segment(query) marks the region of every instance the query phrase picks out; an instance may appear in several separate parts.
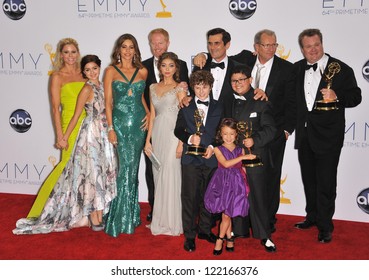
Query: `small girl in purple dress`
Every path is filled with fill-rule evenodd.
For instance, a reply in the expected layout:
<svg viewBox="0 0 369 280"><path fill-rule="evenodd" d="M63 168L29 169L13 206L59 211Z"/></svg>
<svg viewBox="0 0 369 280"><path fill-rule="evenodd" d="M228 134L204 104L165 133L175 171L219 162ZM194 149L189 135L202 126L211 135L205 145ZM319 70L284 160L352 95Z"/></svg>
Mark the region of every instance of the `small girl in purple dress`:
<svg viewBox="0 0 369 280"><path fill-rule="evenodd" d="M219 228L219 232L213 252L214 255L221 255L223 247L223 241L226 240L226 250L230 252L234 251L234 240L231 234L232 230L231 217L244 216L248 215L249 203L247 197L249 191L249 187L247 182L245 170L242 165L242 160L251 159L256 157L253 155L245 155L244 150L236 145L238 135L237 128L237 121L231 118L226 118L222 120L217 133L216 140L223 145L214 148L214 152L218 162L218 167L211 179L206 190L204 201L206 209L211 213L222 213L222 218Z"/></svg>

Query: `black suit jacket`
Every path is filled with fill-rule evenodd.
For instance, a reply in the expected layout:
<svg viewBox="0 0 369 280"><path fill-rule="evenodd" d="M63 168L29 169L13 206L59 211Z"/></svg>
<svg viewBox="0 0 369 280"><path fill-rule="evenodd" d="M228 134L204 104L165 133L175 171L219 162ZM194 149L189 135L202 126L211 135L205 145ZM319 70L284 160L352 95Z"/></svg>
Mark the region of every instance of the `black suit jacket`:
<svg viewBox="0 0 369 280"><path fill-rule="evenodd" d="M254 142L254 146L251 148L253 153L260 156L263 162L266 164L270 163L269 156L269 143L274 139L276 131L275 123L274 121L271 102L267 101L256 100L253 98L254 94L252 87L249 92L244 95L247 101L241 101L233 97L232 117L239 121L247 121L252 123L252 138ZM244 138L242 136L242 141Z"/></svg>
<svg viewBox="0 0 369 280"><path fill-rule="evenodd" d="M361 90L358 86L352 68L341 61L329 56L327 67L332 62L336 62L340 64L341 68L340 72L333 77L333 82L331 87L335 92L339 101L338 104L338 110L322 111L313 110L309 112L305 98L304 87L305 71L306 59L302 59L294 64L292 80L293 86L289 96L289 115L288 119L290 126L296 128L295 144L295 148L299 149L303 135L305 135L304 130L306 125L308 139L312 149L317 153L323 153L340 150L343 146L345 127L345 108L357 106L361 101ZM321 89L327 87L327 82L323 79L321 79L316 96L316 101L322 99Z"/></svg>
<svg viewBox="0 0 369 280"><path fill-rule="evenodd" d="M293 65L292 63L279 57L275 55L270 73L265 90L269 100L272 104L273 108L275 123L277 130L277 135L284 132L284 130L288 131L292 134L291 128L287 127L285 118L287 109L286 102L288 89L290 77L292 71ZM240 63L248 65L252 69L256 63L257 57L251 52L247 50L243 50L239 54L230 57Z"/></svg>
<svg viewBox="0 0 369 280"><path fill-rule="evenodd" d="M230 81L231 77L231 72L234 67L238 65L242 65L239 62L235 61L228 57L228 65L226 71L226 73L221 91L218 101L224 105L225 113L227 115L231 108L227 106L232 103L233 97L233 92ZM205 65L204 64L203 70L211 71L211 67L210 67L212 59L210 55L208 55L208 58ZM200 70L200 68L196 66L193 68L193 72L199 70Z"/></svg>
<svg viewBox="0 0 369 280"><path fill-rule="evenodd" d="M217 161L214 155L209 159L204 159L203 157L199 156L186 155L185 152L187 151L188 143L188 138L196 132L196 128L194 118L194 114L197 107L195 103L195 99L193 98L190 103L188 107L184 107L179 111L174 132L175 136L184 143L183 152L181 160L182 164L186 165L191 164L198 166L203 165L213 168L217 167ZM223 116L223 105L217 101L210 98L210 101L205 125L201 125L200 130L201 134L201 141L200 145L207 147L210 145L215 145L215 138L218 126Z"/></svg>
<svg viewBox="0 0 369 280"><path fill-rule="evenodd" d="M157 82L154 69L154 58L152 55L152 57L142 62L145 67L146 67L148 71L148 75L146 81L146 85L144 93L145 100L150 110L150 98L149 91L150 85ZM180 76L180 80L186 82L188 85L189 83L188 68L186 62L182 60L180 60L180 70L179 72Z"/></svg>

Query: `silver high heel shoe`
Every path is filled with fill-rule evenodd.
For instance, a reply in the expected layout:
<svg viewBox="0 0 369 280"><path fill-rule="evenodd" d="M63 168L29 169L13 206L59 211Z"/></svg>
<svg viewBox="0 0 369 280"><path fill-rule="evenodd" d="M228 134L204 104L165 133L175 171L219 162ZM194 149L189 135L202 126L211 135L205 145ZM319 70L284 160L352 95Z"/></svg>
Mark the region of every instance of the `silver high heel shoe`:
<svg viewBox="0 0 369 280"><path fill-rule="evenodd" d="M90 224L92 231L100 231L104 230L104 225L102 224L94 225L93 223L90 215L88 215L89 224Z"/></svg>

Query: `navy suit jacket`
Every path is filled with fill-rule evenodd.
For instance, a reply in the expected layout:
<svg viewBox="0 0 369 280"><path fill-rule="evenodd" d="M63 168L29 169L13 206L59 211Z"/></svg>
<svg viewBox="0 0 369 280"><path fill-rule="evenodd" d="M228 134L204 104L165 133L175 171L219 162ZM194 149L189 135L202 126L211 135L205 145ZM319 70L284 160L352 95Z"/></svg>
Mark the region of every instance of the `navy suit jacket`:
<svg viewBox="0 0 369 280"><path fill-rule="evenodd" d="M194 119L194 114L197 107L195 103L195 99L193 98L190 103L188 107L184 107L179 111L174 132L175 136L184 143L183 152L181 160L182 164L187 165L192 164L196 166L203 165L213 168L217 167L217 160L213 154L210 159L206 159L200 156L186 155L188 144L188 140L190 136L196 133L196 127ZM215 145L215 138L218 126L223 116L223 105L220 103L210 98L210 101L205 125L201 125L200 129L201 135L201 145L207 148L210 145Z"/></svg>
<svg viewBox="0 0 369 280"><path fill-rule="evenodd" d="M293 86L289 96L289 115L288 119L290 126L296 128L295 144L295 148L299 149L302 139L303 131L306 127L310 145L314 152L318 153L322 153L340 150L343 145L345 129L345 108L354 107L361 103L362 98L361 94L361 90L358 86L352 68L347 65L344 62L329 56L327 67L332 62L336 62L340 64L341 68L340 72L333 77L333 82L331 87L335 92L339 101L338 104L338 110L323 111L313 110L309 112L305 98L304 85L306 59L302 59L294 64L292 80ZM321 89L327 87L327 82L323 79L321 79L316 96L316 101L322 99Z"/></svg>

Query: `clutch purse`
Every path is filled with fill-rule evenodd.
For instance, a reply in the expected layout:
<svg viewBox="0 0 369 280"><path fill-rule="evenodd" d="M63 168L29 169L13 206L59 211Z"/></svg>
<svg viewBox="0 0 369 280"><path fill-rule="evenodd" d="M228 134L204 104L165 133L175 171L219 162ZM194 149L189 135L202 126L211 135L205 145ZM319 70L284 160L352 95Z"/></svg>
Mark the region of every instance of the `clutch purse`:
<svg viewBox="0 0 369 280"><path fill-rule="evenodd" d="M160 161L158 159L154 153L152 151L151 154L149 157L150 161L151 161L153 166L159 171L160 171L161 165Z"/></svg>

